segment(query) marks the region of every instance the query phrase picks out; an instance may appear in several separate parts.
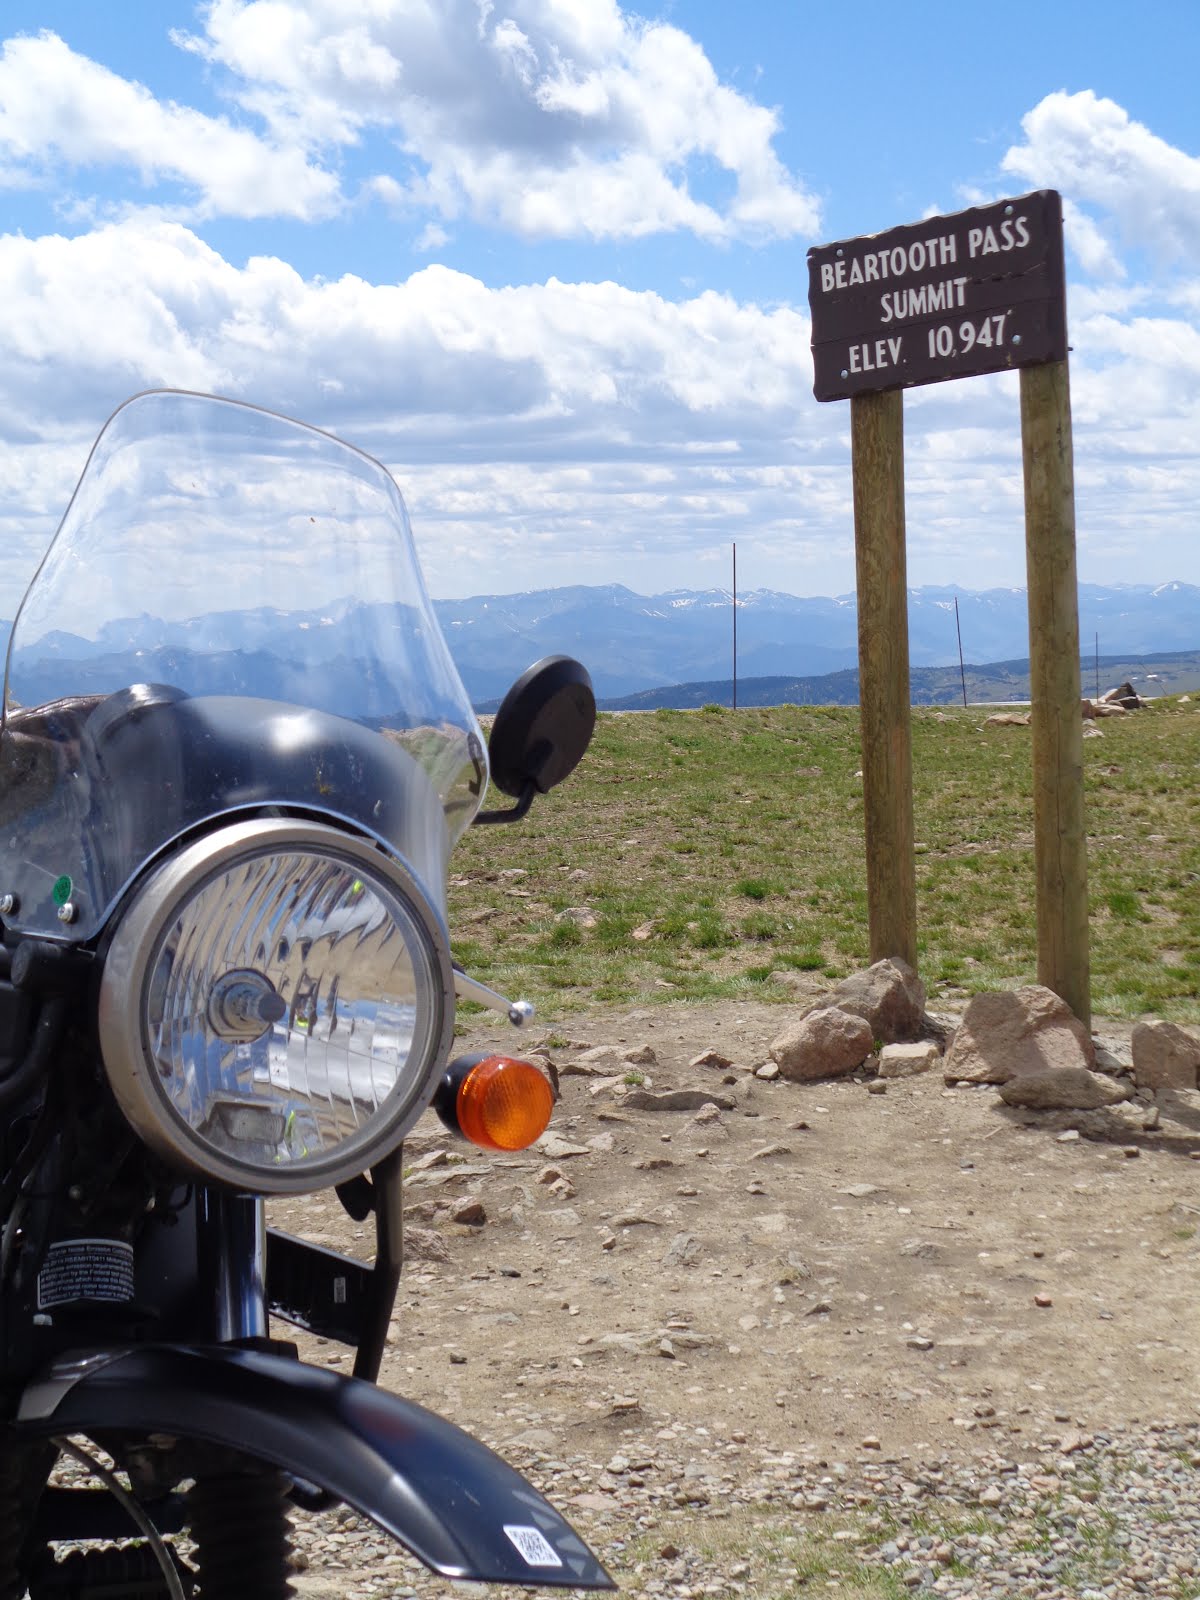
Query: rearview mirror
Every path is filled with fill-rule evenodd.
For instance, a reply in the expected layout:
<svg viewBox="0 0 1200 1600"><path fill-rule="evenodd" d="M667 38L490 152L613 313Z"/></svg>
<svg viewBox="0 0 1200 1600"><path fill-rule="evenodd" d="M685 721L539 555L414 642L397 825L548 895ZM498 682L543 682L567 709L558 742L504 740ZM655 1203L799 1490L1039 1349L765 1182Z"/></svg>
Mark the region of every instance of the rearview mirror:
<svg viewBox="0 0 1200 1600"><path fill-rule="evenodd" d="M488 744L492 783L503 793L520 802L511 811L479 813L476 822L516 819L526 811L535 793L545 793L565 779L575 769L588 747L596 721L596 705L590 677L583 665L570 656L547 656L529 668L509 689L495 717Z"/></svg>

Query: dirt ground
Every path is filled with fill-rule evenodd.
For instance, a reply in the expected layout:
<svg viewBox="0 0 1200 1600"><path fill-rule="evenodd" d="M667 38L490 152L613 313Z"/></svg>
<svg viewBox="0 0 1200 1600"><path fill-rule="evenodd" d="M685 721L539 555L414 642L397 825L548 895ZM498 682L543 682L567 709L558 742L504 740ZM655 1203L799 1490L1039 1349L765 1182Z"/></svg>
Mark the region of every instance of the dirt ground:
<svg viewBox="0 0 1200 1600"><path fill-rule="evenodd" d="M1002 1448L1016 1460L1052 1422L1083 1430L1198 1416L1196 1341L1200 1319L1200 1097L1172 1094L1155 1115L1144 1103L1091 1114L1011 1112L992 1088L946 1087L939 1073L888 1082L885 1094L870 1093L866 1076L805 1086L753 1076L790 1014L781 1008L730 1002L574 1017L547 1049L561 1073L561 1099L543 1146L515 1157L484 1157L425 1118L408 1143L408 1260L382 1380L491 1441L545 1452L616 1448L634 1413L640 1430L703 1423L713 1436L835 1455L876 1440L889 1456ZM358 1254L368 1251L371 1236L324 1195L274 1208L273 1222ZM502 1024L481 1029L469 1042L525 1051L549 1036L536 1025L527 1039ZM693 1088L719 1109L648 1109L639 1096ZM302 1339L307 1359L349 1367L338 1347ZM1099 1022L1094 1031L1128 1060L1128 1029ZM487 1220L456 1223L452 1208L478 1199ZM689 1064L710 1048L729 1059L729 1068ZM623 1053L649 1045L654 1063L630 1066ZM609 1059L579 1063L586 1049L612 1045Z"/></svg>

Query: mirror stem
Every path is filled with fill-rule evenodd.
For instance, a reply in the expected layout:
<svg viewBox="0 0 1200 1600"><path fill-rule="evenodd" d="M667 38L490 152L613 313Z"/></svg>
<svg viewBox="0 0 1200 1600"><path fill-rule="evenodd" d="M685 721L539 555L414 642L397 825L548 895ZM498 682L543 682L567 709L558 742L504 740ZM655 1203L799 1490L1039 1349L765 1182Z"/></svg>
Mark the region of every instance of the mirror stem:
<svg viewBox="0 0 1200 1600"><path fill-rule="evenodd" d="M531 807L536 792L536 787L533 782L527 782L516 804L511 809L500 811L480 811L473 819L473 825L482 825L515 822L524 817Z"/></svg>

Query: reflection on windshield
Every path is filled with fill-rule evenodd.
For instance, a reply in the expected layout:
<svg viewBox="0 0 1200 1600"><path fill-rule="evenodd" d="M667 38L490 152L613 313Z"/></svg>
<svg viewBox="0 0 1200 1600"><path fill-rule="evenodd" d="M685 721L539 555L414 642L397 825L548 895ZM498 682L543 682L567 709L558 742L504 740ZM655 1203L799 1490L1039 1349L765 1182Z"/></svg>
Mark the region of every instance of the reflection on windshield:
<svg viewBox="0 0 1200 1600"><path fill-rule="evenodd" d="M395 798L371 789L387 781L411 799L423 785L441 816L437 827L418 827L427 859L410 863L440 893L444 855L481 803L487 765L474 716L428 600L399 490L379 463L324 433L251 407L198 395L166 392L140 396L116 412L97 442L62 524L17 616L9 650L0 756L0 892L19 892L18 927L61 935L51 889L69 878L80 919L68 936L89 938L144 858L128 852L159 848L180 828L239 807L293 804L328 810L370 830L393 848L414 847L414 827L395 820ZM123 828L103 785L117 783L139 826ZM136 760L152 759L150 773L135 764L130 722L154 728ZM338 781L323 792L317 743L324 740ZM299 726L308 742L301 760L286 744Z"/></svg>

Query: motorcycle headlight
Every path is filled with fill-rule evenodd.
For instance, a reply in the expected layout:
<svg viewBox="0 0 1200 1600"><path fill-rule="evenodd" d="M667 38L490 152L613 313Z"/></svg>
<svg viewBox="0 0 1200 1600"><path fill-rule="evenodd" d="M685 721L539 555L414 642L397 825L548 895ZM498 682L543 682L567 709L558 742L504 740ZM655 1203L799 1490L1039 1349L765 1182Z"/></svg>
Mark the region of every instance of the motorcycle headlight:
<svg viewBox="0 0 1200 1600"><path fill-rule="evenodd" d="M111 939L101 979L99 1014L101 1048L110 1083L127 1118L151 1149L206 1180L263 1194L309 1192L344 1181L391 1151L431 1100L450 1041L454 1015L453 974L444 926L415 878L396 860L331 826L275 818L228 825L188 845L152 872L134 894Z"/></svg>

